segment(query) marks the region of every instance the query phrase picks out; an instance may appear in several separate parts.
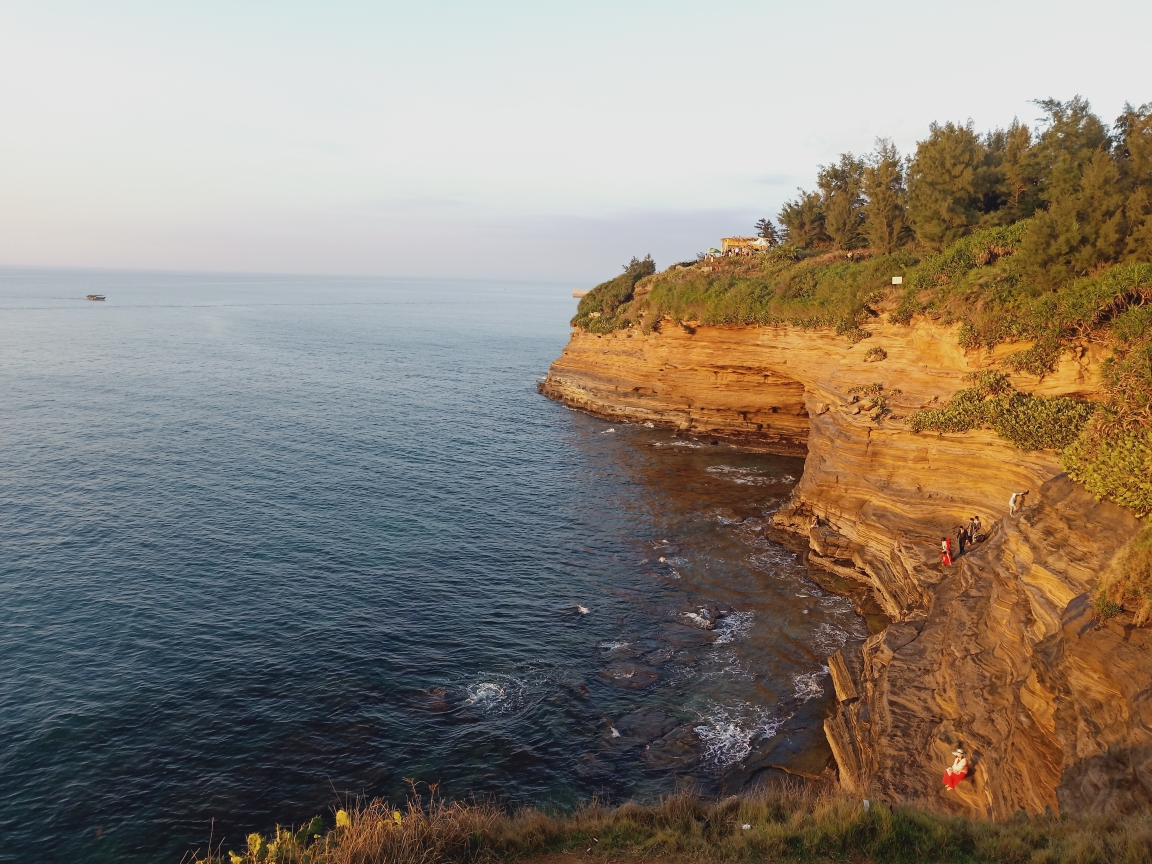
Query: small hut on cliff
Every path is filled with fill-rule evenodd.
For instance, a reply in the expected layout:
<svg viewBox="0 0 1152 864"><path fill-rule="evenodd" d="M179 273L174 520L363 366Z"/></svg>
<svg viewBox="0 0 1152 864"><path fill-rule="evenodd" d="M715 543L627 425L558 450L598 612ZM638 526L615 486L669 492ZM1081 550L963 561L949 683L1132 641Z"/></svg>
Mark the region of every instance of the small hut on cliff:
<svg viewBox="0 0 1152 864"><path fill-rule="evenodd" d="M770 247L766 239L757 237L722 237L721 254L725 256L736 255L749 255L755 252L765 250Z"/></svg>

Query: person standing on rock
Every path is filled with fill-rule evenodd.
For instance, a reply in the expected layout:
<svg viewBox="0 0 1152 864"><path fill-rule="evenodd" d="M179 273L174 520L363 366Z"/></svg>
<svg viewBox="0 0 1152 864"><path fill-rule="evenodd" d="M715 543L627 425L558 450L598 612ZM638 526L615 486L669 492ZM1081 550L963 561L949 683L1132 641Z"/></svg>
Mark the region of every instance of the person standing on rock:
<svg viewBox="0 0 1152 864"><path fill-rule="evenodd" d="M955 790L956 786L965 778L968 772L968 762L962 748L958 748L952 753L956 757L953 765L946 769L943 778L944 785L950 790Z"/></svg>
<svg viewBox="0 0 1152 864"><path fill-rule="evenodd" d="M976 515L974 515L969 522L968 531L969 538L972 543L976 543L982 527L980 518Z"/></svg>
<svg viewBox="0 0 1152 864"><path fill-rule="evenodd" d="M946 567L952 565L951 544L951 539L946 536L942 538L941 545L941 561L942 567Z"/></svg>
<svg viewBox="0 0 1152 864"><path fill-rule="evenodd" d="M961 525L956 530L957 539L958 557L963 555L965 551L965 547L969 540L968 530L965 526Z"/></svg>
<svg viewBox="0 0 1152 864"><path fill-rule="evenodd" d="M1020 492L1014 492L1011 497L1009 502L1010 512L1010 516L1015 515L1018 510L1023 508L1024 504L1024 499L1028 492L1027 490Z"/></svg>

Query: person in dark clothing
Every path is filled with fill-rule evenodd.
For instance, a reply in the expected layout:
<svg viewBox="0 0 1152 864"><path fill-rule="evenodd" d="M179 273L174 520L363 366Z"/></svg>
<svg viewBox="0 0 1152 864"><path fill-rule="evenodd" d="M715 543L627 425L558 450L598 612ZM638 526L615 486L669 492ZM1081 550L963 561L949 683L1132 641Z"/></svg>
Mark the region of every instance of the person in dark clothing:
<svg viewBox="0 0 1152 864"><path fill-rule="evenodd" d="M967 528L964 526L960 526L957 530L957 537L958 555L964 555L965 547L970 539Z"/></svg>

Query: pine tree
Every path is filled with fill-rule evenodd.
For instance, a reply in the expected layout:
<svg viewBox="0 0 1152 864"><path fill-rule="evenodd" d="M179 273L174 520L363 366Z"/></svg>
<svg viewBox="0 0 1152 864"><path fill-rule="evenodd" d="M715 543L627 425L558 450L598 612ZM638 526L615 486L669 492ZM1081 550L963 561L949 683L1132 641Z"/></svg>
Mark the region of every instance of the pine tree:
<svg viewBox="0 0 1152 864"><path fill-rule="evenodd" d="M1038 196L1042 202L1050 204L1063 196L1075 194L1085 169L1097 151L1111 149L1111 139L1105 126L1091 111L1089 102L1077 96L1065 103L1053 99L1039 100L1035 103L1045 110L1046 116L1040 120L1042 130L1033 151L1038 177Z"/></svg>
<svg viewBox="0 0 1152 864"><path fill-rule="evenodd" d="M979 222L984 212L985 192L995 184L995 172L986 163L987 150L969 122L964 127L948 122L942 126L932 123L928 139L919 142L908 172L909 202L909 218L918 240L938 249L963 236Z"/></svg>
<svg viewBox="0 0 1152 864"><path fill-rule="evenodd" d="M863 233L872 248L889 254L905 241L909 232L907 217L907 191L905 185L903 160L892 141L887 139L877 139L876 151L868 157L863 173L863 190L866 200L863 206L864 220Z"/></svg>
<svg viewBox="0 0 1152 864"><path fill-rule="evenodd" d="M790 242L803 247L821 247L828 244L829 238L825 231L825 217L821 195L816 192L808 192L799 188L797 198L786 201L778 215L778 220L784 229L786 239Z"/></svg>
<svg viewBox="0 0 1152 864"><path fill-rule="evenodd" d="M1122 186L1119 167L1108 151L1097 149L1073 189L1061 195L1034 216L1022 243L1019 255L1019 265L1038 285L1053 287L1073 277L1090 273L1105 265L1119 261L1124 254L1128 236L1125 208L1128 198Z"/></svg>
<svg viewBox="0 0 1152 864"><path fill-rule="evenodd" d="M780 234L778 230L769 218L762 218L756 222L755 227L757 232L757 236L766 240L769 246L775 247L780 243Z"/></svg>
<svg viewBox="0 0 1152 864"><path fill-rule="evenodd" d="M824 229L836 249L850 249L860 244L864 220L862 188L864 164L849 153L840 155L839 162L820 168L817 180L818 185L821 190L824 216Z"/></svg>
<svg viewBox="0 0 1152 864"><path fill-rule="evenodd" d="M1037 211L1022 242L1017 265L1040 286L1053 287L1072 278L1093 272L1130 254L1132 216L1141 222L1141 202L1128 171L1123 169L1122 148L1113 154L1113 141L1104 124L1093 114L1087 101L1078 96L1066 102L1050 99L1038 102L1048 115L1041 121L1043 129L1032 152L1038 180L1038 199L1048 206ZM1137 137L1138 118L1124 115L1119 122L1122 139L1130 122ZM1142 138L1133 137L1138 159L1126 168L1140 172ZM1142 245L1140 225L1135 235L1137 248Z"/></svg>
<svg viewBox="0 0 1152 864"><path fill-rule="evenodd" d="M1032 149L1033 144L1031 130L1015 118L1007 130L998 129L986 136L985 144L988 154L986 161L994 176L992 189L985 196L983 223L1005 225L1030 217L1038 204L1038 169Z"/></svg>
<svg viewBox="0 0 1152 864"><path fill-rule="evenodd" d="M1126 259L1146 261L1152 260L1152 102L1136 108L1126 103L1123 113L1114 124L1115 153L1125 185L1130 191L1124 214L1129 231L1125 252Z"/></svg>

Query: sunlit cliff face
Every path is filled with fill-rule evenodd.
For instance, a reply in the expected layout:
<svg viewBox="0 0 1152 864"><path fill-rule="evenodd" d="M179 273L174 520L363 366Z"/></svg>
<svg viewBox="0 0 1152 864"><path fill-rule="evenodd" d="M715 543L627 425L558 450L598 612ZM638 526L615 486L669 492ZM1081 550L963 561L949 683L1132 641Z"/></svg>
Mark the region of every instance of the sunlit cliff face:
<svg viewBox="0 0 1152 864"><path fill-rule="evenodd" d="M1128 510L1098 502L1063 475L1053 452L1024 452L990 432L912 434L904 422L909 412L940 405L965 385L965 375L998 362L999 354L964 354L951 330L926 322L907 327L879 323L866 343L854 345L829 333L782 328L682 327L667 322L651 335L622 330L600 336L576 330L540 388L546 395L595 414L668 426L697 439L719 436L775 452L807 454L803 476L790 501L775 517L775 525L810 536L810 563L864 581L896 624L870 639L853 663L861 696L846 702L829 731L843 783L972 815L1006 817L1017 810L1127 808L1152 802L1152 734L1142 722L1142 688L1151 684L1147 634L1125 640L1110 628L1092 629L1088 592L1113 555L1140 527ZM1043 382L1017 375L1024 391L1091 398L1097 393L1100 356L1087 350L1067 358ZM987 539L943 570L938 559L939 540L975 514L988 526ZM971 783L946 799L937 790L947 755L960 742L976 753ZM1007 518L1009 496L1025 489L1034 493L1020 516ZM1102 730L1094 740L1084 739L1085 722ZM887 355L878 362L864 357L876 345Z"/></svg>

